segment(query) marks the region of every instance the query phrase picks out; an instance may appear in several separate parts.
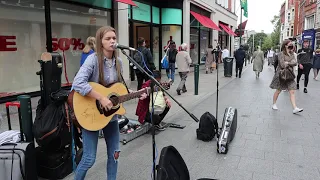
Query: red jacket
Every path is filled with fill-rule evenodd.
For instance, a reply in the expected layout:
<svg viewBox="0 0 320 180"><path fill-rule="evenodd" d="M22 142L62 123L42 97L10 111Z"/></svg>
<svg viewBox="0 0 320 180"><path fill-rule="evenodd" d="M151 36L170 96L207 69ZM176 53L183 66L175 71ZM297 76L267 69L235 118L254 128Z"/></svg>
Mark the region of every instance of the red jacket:
<svg viewBox="0 0 320 180"><path fill-rule="evenodd" d="M147 96L147 98L143 100L139 100L138 105L137 103L136 114L138 117L138 121L142 124L144 123L146 115L149 111L149 108L150 96ZM150 86L151 80L149 80L144 83L143 82L142 88L145 88Z"/></svg>

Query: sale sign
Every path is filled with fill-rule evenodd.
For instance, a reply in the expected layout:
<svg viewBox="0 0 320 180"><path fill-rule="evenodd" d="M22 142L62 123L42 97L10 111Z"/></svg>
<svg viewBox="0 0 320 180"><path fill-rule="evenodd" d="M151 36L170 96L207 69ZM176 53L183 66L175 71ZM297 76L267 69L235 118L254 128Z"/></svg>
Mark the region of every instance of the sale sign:
<svg viewBox="0 0 320 180"><path fill-rule="evenodd" d="M84 43L82 43L80 38L52 38L52 43L53 51L57 51L58 49L62 51L66 51L70 49L71 48L73 50L83 50L84 46L85 47Z"/></svg>
<svg viewBox="0 0 320 180"><path fill-rule="evenodd" d="M0 51L17 51L16 44L15 39L16 41L16 36L0 36Z"/></svg>
<svg viewBox="0 0 320 180"><path fill-rule="evenodd" d="M85 44L81 42L81 38L52 38L52 45L53 51L61 50L62 51L72 50L74 51L79 50L83 50L83 49L85 46ZM15 36L1 36L0 34L0 52L3 51L17 51L16 43L17 37Z"/></svg>

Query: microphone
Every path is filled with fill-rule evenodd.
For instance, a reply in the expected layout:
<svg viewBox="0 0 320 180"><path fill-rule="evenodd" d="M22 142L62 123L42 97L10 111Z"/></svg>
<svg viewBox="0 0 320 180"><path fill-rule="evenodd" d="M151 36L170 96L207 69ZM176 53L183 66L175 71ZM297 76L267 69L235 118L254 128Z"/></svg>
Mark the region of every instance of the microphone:
<svg viewBox="0 0 320 180"><path fill-rule="evenodd" d="M124 49L133 51L137 51L137 50L131 47L126 46L118 44L119 43L114 44L113 47L115 49L119 49L123 50Z"/></svg>

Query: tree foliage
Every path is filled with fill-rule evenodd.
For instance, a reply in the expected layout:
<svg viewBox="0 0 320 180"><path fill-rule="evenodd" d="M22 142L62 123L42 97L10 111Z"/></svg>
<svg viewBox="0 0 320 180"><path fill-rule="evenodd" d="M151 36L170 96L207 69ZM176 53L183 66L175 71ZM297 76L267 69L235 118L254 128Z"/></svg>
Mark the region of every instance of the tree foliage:
<svg viewBox="0 0 320 180"><path fill-rule="evenodd" d="M281 26L281 24L280 17L276 15L275 15L273 19L272 21L271 19L271 23L274 25L274 29L272 33L271 32L272 46L275 50L275 48L279 47L280 43Z"/></svg>
<svg viewBox="0 0 320 180"><path fill-rule="evenodd" d="M273 48L272 36L271 38L271 36L267 36L267 38L266 36L263 42L261 50L264 51L268 50L272 48Z"/></svg>
<svg viewBox="0 0 320 180"><path fill-rule="evenodd" d="M267 37L267 34L263 33L256 33L254 36L254 47L255 45L254 49L259 46L261 45L262 46L266 37ZM253 45L253 36L252 34L249 38L247 43L248 43L251 48ZM260 45L260 41L261 39L261 43Z"/></svg>

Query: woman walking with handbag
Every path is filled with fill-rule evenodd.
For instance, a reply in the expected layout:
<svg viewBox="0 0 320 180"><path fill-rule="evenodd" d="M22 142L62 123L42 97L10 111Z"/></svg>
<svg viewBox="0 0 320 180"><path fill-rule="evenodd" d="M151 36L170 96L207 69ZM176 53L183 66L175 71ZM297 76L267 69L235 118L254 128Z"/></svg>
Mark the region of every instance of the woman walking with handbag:
<svg viewBox="0 0 320 180"><path fill-rule="evenodd" d="M282 90L288 90L290 94L290 97L291 103L293 107L293 113L295 114L303 111L303 109L296 106L295 95L296 86L295 77L293 69L293 67L297 65L297 61L294 56L293 51L294 48L292 42L289 40L285 40L282 44L281 51L278 55L278 58L279 64L277 68L276 72L270 85L270 88L275 89L277 89L276 90L273 97L273 104L272 109L274 110L278 110L276 104L278 97Z"/></svg>

